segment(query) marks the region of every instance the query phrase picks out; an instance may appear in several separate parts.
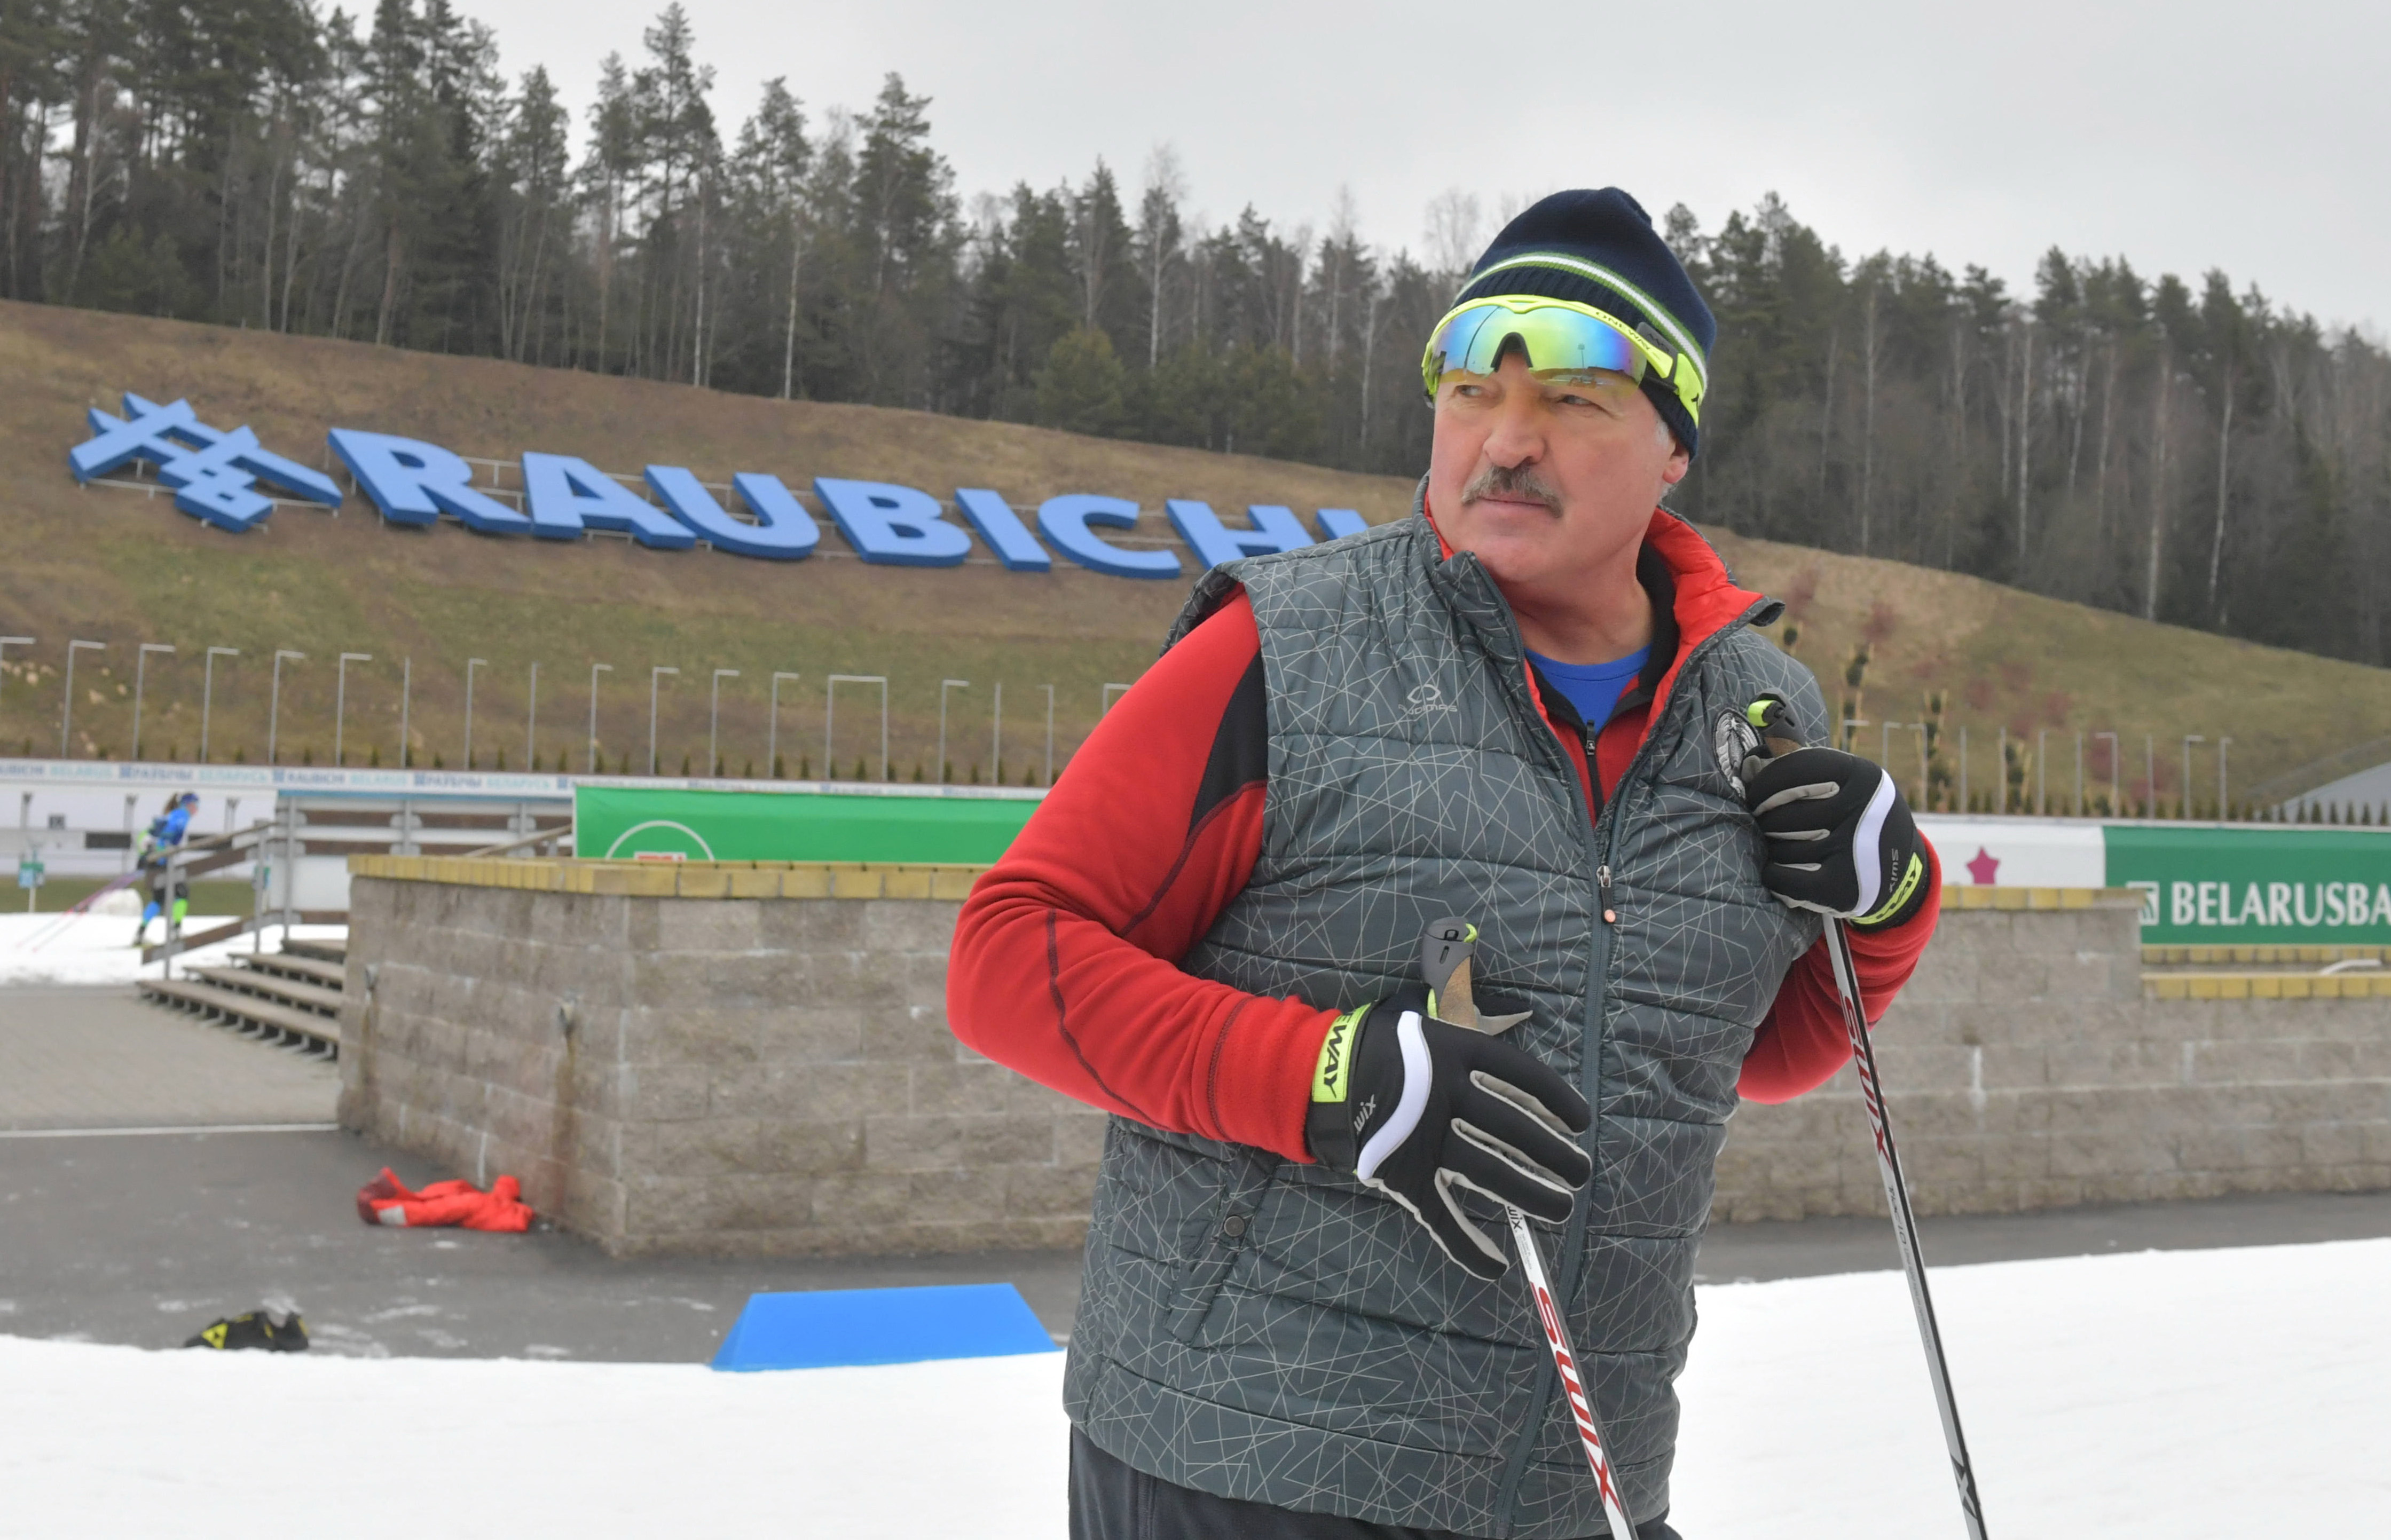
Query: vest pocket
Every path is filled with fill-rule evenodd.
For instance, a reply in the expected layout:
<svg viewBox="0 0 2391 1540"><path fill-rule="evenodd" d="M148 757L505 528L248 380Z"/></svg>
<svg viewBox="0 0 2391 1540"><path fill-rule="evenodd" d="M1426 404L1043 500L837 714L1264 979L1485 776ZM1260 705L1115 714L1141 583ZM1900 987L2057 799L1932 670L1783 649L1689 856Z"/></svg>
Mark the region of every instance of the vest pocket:
<svg viewBox="0 0 2391 1540"><path fill-rule="evenodd" d="M1273 1160L1251 1152L1240 1158L1207 1160L1203 1174L1213 1186L1208 1200L1194 1205L1191 1219L1181 1228L1181 1259L1176 1290L1167 1311L1166 1328L1174 1340L1188 1344L1196 1343L1239 1256L1255 1238L1260 1199L1271 1183Z"/></svg>

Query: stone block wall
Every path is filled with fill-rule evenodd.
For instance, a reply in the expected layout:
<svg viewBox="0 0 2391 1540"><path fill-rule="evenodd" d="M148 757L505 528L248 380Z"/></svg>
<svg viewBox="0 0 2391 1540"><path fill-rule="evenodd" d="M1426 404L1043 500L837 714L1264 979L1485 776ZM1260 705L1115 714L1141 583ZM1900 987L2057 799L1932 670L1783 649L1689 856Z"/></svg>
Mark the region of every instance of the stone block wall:
<svg viewBox="0 0 2391 1540"><path fill-rule="evenodd" d="M967 874L842 868L631 868L580 863L358 857L354 888L342 1064L343 1123L479 1180L516 1174L535 1207L620 1253L902 1251L1076 1245L1083 1236L1105 1119L983 1059L952 1039L944 1016L946 958ZM1987 1212L2237 1192L2391 1188L2391 995L2336 997L2173 999L2142 975L2135 904L2074 894L2069 907L1950 905L1914 980L1878 1031L1880 1067L1919 1209L1928 1213ZM1792 1104L1739 1110L1719 1165L1714 1216L1723 1221L1882 1213L1882 1192L1855 1076L1851 1071Z"/></svg>
<svg viewBox="0 0 2391 1540"><path fill-rule="evenodd" d="M358 875L354 882L342 1059L342 1123L483 1182L503 1172L519 1175L533 1206L620 1254L911 1251L1075 1245L1082 1236L1105 1120L961 1046L944 1025L946 957L959 903L935 898L693 898L523 890Z"/></svg>
<svg viewBox="0 0 2391 1540"><path fill-rule="evenodd" d="M2141 976L2137 903L2120 899L2075 908L2004 911L1948 907L1917 972L1876 1032L1880 1074L1916 1206L1921 1213L1979 1213L2278 1190L2335 1191L2391 1188L2391 998L2165 999ZM1785 1106L1745 1105L1736 1115L1719 1167L1714 1218L1725 1221L1884 1213L1881 1183L1855 1072L1847 1068L1826 1086Z"/></svg>

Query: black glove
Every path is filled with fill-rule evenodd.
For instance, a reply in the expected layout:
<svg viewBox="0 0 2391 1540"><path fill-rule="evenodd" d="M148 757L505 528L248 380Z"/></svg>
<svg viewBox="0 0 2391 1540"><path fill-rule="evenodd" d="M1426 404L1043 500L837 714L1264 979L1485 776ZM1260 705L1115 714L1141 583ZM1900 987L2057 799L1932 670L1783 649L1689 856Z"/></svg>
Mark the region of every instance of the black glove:
<svg viewBox="0 0 2391 1540"><path fill-rule="evenodd" d="M1763 883L1787 904L1845 918L1858 929L1895 926L1918 911L1925 897L1926 865L1915 822L1891 775L1880 766L1855 755L1828 748L1799 748L1771 759L1748 761L1743 770L1746 802L1768 843L1768 859L1762 871Z"/></svg>
<svg viewBox="0 0 2391 1540"><path fill-rule="evenodd" d="M281 1311L266 1308L215 1321L182 1344L187 1348L207 1348L220 1351L258 1350L279 1352L302 1352L309 1350L310 1341L302 1317L294 1311Z"/></svg>
<svg viewBox="0 0 2391 1540"><path fill-rule="evenodd" d="M1306 1128L1311 1149L1325 1167L1351 1174L1405 1206L1453 1260L1480 1278L1499 1277L1507 1265L1502 1246L1462 1213L1452 1188L1464 1186L1550 1224L1565 1223L1592 1170L1591 1159L1573 1138L1592 1123L1586 1101L1563 1077L1528 1053L1493 1037L1428 1016L1426 990L1416 985L1338 1018L1323 1048Z"/></svg>

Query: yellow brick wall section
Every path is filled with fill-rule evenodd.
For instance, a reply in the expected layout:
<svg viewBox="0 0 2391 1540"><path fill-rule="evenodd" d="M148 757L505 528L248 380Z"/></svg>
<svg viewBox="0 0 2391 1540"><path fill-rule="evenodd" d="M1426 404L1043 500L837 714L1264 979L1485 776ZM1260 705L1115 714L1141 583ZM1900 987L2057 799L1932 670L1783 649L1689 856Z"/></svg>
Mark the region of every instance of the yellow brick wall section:
<svg viewBox="0 0 2391 1540"><path fill-rule="evenodd" d="M682 862L614 862L573 859L360 854L348 857L353 877L598 895L713 899L896 899L960 901L988 866L977 865L910 865L866 863Z"/></svg>
<svg viewBox="0 0 2391 1540"><path fill-rule="evenodd" d="M2039 911L2086 908L2127 904L2139 906L2142 898L2135 889L2109 888L2003 887L1952 884L1944 887L1942 902L1945 908L1965 910Z"/></svg>
<svg viewBox="0 0 2391 1540"><path fill-rule="evenodd" d="M352 875L389 879L616 896L762 899L963 899L987 866L851 863L703 862L613 862L567 858L468 857L428 855L358 854L348 858ZM1944 906L1960 910L2049 911L2141 902L2139 892L2126 889L1993 887L1952 884L1944 890ZM2144 948L2144 962L2319 960L2383 954L2386 948ZM2220 956L2174 956L2180 952Z"/></svg>
<svg viewBox="0 0 2391 1540"><path fill-rule="evenodd" d="M2391 998L2391 975L2366 973L2336 975L2274 973L2146 973L2142 976L2145 997L2165 1001L2263 999L2267 1000Z"/></svg>
<svg viewBox="0 0 2391 1540"><path fill-rule="evenodd" d="M2339 945L2310 944L2177 945L2147 945L2142 948L2142 962L2151 966L2183 966L2319 964L2346 960L2391 961L2391 947L2365 944Z"/></svg>

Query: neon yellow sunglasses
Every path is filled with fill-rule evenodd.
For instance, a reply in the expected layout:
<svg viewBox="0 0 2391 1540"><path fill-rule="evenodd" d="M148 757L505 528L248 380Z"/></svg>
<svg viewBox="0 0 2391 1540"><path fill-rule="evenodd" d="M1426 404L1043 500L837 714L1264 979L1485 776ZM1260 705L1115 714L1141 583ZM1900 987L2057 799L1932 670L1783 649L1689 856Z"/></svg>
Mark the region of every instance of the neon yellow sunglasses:
<svg viewBox="0 0 2391 1540"><path fill-rule="evenodd" d="M1673 351L1648 328L1642 330L1591 306L1571 301L1525 296L1492 296L1469 301L1449 312L1433 329L1423 357L1423 387L1432 402L1441 384L1453 375L1490 376L1495 372L1504 351L1516 338L1531 373L1547 382L1607 372L1641 383L1648 374L1668 382L1696 425L1705 387L1699 364L1688 355Z"/></svg>

